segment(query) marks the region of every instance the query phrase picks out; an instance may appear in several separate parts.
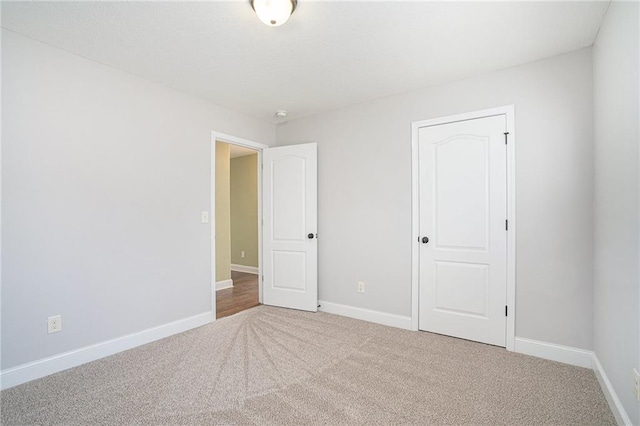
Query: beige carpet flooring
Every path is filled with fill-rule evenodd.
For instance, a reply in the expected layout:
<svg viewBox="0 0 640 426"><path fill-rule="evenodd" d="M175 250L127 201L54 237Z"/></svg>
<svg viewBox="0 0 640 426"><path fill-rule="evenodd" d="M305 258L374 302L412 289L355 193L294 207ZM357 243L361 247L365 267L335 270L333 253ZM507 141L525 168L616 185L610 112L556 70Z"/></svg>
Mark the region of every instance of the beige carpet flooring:
<svg viewBox="0 0 640 426"><path fill-rule="evenodd" d="M322 313L314 314L263 306L259 306L200 328L0 392L2 425L90 425L94 424L149 425L366 425L389 424L499 425L614 425L615 421L592 371L509 352L500 348L423 332L411 332Z"/></svg>

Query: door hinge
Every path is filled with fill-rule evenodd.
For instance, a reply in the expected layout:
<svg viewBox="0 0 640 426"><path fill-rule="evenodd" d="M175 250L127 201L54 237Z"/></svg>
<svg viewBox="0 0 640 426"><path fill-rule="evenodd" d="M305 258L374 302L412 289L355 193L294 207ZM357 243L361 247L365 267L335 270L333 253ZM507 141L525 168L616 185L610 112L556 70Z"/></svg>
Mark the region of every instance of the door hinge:
<svg viewBox="0 0 640 426"><path fill-rule="evenodd" d="M509 132L504 132L505 140L505 145L507 144L507 140L508 138Z"/></svg>
<svg viewBox="0 0 640 426"><path fill-rule="evenodd" d="M262 277L262 282L264 282L264 274Z"/></svg>
<svg viewBox="0 0 640 426"><path fill-rule="evenodd" d="M508 316L508 307L509 306L505 305L505 316Z"/></svg>
<svg viewBox="0 0 640 426"><path fill-rule="evenodd" d="M505 230L508 231L508 220L505 220Z"/></svg>

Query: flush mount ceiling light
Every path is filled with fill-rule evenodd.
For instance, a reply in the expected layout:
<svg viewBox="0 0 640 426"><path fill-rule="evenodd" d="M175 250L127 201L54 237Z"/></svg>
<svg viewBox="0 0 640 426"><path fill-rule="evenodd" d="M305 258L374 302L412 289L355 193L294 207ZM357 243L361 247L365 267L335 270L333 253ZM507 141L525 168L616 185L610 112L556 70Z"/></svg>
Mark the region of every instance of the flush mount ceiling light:
<svg viewBox="0 0 640 426"><path fill-rule="evenodd" d="M296 8L297 4L297 0L250 0L252 7L261 21L269 26L280 26L286 22Z"/></svg>
<svg viewBox="0 0 640 426"><path fill-rule="evenodd" d="M288 113L286 110L277 110L275 114L277 118L283 118L287 117Z"/></svg>

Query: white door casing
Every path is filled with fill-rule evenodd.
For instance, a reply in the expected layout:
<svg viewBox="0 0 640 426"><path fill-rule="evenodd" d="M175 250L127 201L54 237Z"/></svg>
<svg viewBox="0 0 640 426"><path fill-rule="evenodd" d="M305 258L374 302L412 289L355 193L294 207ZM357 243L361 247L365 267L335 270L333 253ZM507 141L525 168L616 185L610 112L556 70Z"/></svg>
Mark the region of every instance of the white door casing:
<svg viewBox="0 0 640 426"><path fill-rule="evenodd" d="M263 274L263 304L277 306L316 312L318 306L317 255L317 147L315 143L270 148L263 150Z"/></svg>
<svg viewBox="0 0 640 426"><path fill-rule="evenodd" d="M507 264L507 239L506 220L508 216L507 191L507 153L505 139L507 128L506 114L486 117L418 128L419 222L419 329L501 346L506 346ZM425 237L430 240L426 243L421 240Z"/></svg>

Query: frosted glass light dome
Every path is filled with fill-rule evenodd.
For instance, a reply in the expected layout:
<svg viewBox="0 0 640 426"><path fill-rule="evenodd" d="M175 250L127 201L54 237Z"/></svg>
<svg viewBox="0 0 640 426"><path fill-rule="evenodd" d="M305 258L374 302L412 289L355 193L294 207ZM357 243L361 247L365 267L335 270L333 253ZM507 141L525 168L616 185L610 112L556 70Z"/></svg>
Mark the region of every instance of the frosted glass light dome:
<svg viewBox="0 0 640 426"><path fill-rule="evenodd" d="M297 0L251 0L251 4L259 19L268 26L279 26L285 23L289 18L295 9L297 4Z"/></svg>

